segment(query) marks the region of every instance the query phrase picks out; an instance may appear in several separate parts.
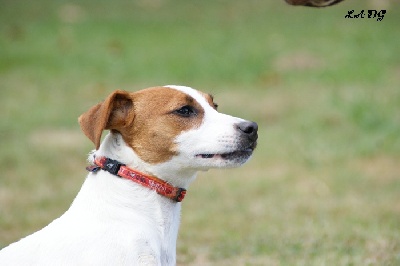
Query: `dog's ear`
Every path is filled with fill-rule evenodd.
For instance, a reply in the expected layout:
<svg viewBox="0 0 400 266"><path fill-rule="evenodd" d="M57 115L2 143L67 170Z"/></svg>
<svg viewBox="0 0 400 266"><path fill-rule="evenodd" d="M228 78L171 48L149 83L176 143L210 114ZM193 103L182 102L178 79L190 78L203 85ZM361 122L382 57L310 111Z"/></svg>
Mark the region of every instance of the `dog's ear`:
<svg viewBox="0 0 400 266"><path fill-rule="evenodd" d="M78 119L82 130L89 139L95 144L96 150L99 148L103 130L107 129L114 130L121 132L122 131L133 122L134 115L133 108L133 99L129 93L125 91L117 90L107 97L105 101L94 106L80 116Z"/></svg>

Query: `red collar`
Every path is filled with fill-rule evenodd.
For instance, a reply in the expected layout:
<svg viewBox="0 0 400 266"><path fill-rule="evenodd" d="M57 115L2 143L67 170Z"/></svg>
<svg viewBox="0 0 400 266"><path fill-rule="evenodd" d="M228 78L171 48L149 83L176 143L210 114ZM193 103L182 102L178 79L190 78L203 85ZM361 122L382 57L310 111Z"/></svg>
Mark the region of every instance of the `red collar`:
<svg viewBox="0 0 400 266"><path fill-rule="evenodd" d="M154 190L159 194L173 200L177 202L181 202L184 198L186 194L186 189L177 187L171 185L165 181L155 177L146 175L130 168L119 162L115 160L110 159L106 157L96 157L94 161L95 165L87 167L86 169L91 172L96 172L101 169L109 172L112 174L122 178L128 179L132 181Z"/></svg>

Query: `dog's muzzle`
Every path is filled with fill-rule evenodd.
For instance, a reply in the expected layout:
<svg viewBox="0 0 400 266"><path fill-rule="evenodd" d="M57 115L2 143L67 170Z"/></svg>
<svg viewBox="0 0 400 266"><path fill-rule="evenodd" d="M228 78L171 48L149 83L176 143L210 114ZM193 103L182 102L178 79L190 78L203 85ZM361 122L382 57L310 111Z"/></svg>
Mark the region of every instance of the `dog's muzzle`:
<svg viewBox="0 0 400 266"><path fill-rule="evenodd" d="M211 153L198 154L196 157L207 159L214 159L218 158L222 159L226 161L236 162L240 164L246 161L252 154L257 145L258 133L258 127L257 123L249 121L244 121L234 125L235 129L238 133L238 137L237 146L234 150L230 152L217 154Z"/></svg>

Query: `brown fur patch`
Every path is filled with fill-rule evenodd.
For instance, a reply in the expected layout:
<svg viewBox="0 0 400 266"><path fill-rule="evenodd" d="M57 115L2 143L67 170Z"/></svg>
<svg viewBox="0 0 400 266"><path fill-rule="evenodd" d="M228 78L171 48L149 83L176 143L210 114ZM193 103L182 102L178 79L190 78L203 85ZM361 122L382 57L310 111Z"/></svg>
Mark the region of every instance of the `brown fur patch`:
<svg viewBox="0 0 400 266"><path fill-rule="evenodd" d="M125 141L143 161L154 164L164 162L168 160L177 153L174 141L177 136L182 132L199 127L203 121L204 113L203 107L192 97L183 92L173 89L165 87L154 87L131 93L124 91L116 91L107 97L105 101L98 104L85 113L80 116L79 120L82 129L86 135L95 145L97 150L100 145L101 132L105 129L120 133ZM186 117L175 112L185 106L189 106L194 110L195 114ZM215 108L211 95L201 93L212 107Z"/></svg>
<svg viewBox="0 0 400 266"><path fill-rule="evenodd" d="M204 115L204 110L197 101L190 96L182 92L173 89L162 87L153 87L133 93L131 95L133 102L134 120L131 126L121 133L126 143L131 146L141 159L149 163L160 163L168 160L177 153L174 140L181 132L196 128L201 125ZM186 105L190 106L196 110L196 115L191 117L183 117L176 114L175 111Z"/></svg>

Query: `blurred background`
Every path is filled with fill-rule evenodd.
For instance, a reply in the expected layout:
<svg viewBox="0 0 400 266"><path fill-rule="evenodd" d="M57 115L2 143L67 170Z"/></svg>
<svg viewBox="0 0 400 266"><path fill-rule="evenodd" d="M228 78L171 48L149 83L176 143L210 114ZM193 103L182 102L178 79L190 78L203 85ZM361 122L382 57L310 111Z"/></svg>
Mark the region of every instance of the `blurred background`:
<svg viewBox="0 0 400 266"><path fill-rule="evenodd" d="M258 0L236 1L149 0L15 1L0 0L0 248L41 228L60 215L68 208L84 180L87 154L94 147L78 128L77 117L116 89L137 90L156 85L175 84L187 85L213 94L220 111L258 122L260 127L258 148L251 161L239 169L213 170L200 174L189 190L183 205L182 221L178 241L178 265L400 265L400 2L395 0L347 0L337 6L321 9L289 6L283 0L263 1ZM382 21L366 17L369 9L387 11ZM351 19L344 18L350 9L356 14L364 10L365 18Z"/></svg>

